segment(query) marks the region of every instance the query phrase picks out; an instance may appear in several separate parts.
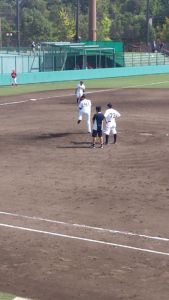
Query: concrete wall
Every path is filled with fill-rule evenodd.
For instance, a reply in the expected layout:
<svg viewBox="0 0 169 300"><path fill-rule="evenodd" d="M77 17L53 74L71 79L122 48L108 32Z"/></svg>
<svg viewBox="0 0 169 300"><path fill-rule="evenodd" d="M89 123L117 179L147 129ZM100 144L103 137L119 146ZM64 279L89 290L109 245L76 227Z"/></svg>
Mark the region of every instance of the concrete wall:
<svg viewBox="0 0 169 300"><path fill-rule="evenodd" d="M169 73L169 65L159 65L157 66L132 67L111 68L107 69L101 69L79 70L67 71L45 72L40 72L28 73L18 74L18 79L17 77L18 84L24 84L41 83L56 82L67 81L78 80L97 79L106 78L121 77L141 75L147 75L158 74ZM11 85L11 79L10 74L2 74L0 77L0 86L4 86Z"/></svg>

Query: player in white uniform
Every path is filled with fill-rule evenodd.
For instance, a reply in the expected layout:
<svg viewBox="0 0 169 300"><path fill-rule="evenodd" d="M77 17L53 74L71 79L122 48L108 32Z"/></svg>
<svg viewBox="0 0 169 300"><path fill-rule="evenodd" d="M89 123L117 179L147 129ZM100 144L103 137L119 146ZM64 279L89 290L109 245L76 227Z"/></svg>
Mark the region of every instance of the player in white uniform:
<svg viewBox="0 0 169 300"><path fill-rule="evenodd" d="M83 115L85 116L87 124L87 127L88 133L91 133L91 118L90 120L91 114L91 100L87 99L86 98L85 94L84 93L80 99L79 108L78 122L77 122L78 124L82 121Z"/></svg>
<svg viewBox="0 0 169 300"><path fill-rule="evenodd" d="M118 111L113 109L111 103L108 103L107 105L108 109L106 110L104 115L106 123L106 127L104 132L105 134L106 139L105 142L106 146L108 144L109 138L110 133L112 132L114 138L113 142L115 145L117 138L116 122L116 118L120 117L121 115Z"/></svg>
<svg viewBox="0 0 169 300"><path fill-rule="evenodd" d="M78 83L76 89L75 88L75 93L77 101L77 105L78 103L79 105L80 99L84 93L85 91L85 86L83 82L84 81L80 81L80 83Z"/></svg>

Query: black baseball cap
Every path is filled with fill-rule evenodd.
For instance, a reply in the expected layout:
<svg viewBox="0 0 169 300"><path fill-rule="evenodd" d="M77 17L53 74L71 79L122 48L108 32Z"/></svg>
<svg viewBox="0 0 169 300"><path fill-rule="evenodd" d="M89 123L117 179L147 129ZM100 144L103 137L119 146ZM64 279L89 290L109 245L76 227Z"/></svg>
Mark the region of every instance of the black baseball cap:
<svg viewBox="0 0 169 300"><path fill-rule="evenodd" d="M112 108L112 104L110 102L109 104L108 102L107 107Z"/></svg>
<svg viewBox="0 0 169 300"><path fill-rule="evenodd" d="M80 99L85 99L87 97L85 96L87 95L83 94Z"/></svg>
<svg viewBox="0 0 169 300"><path fill-rule="evenodd" d="M96 110L97 112L101 112L101 106L96 106Z"/></svg>

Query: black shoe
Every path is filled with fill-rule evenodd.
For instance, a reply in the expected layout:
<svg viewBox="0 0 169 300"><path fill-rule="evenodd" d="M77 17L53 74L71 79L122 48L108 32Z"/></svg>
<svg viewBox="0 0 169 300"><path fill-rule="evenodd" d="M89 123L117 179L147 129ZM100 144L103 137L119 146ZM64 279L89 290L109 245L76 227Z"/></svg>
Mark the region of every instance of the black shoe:
<svg viewBox="0 0 169 300"><path fill-rule="evenodd" d="M100 148L103 149L103 144L102 145L101 143Z"/></svg>
<svg viewBox="0 0 169 300"><path fill-rule="evenodd" d="M82 120L78 120L77 123L79 124L81 121Z"/></svg>
<svg viewBox="0 0 169 300"><path fill-rule="evenodd" d="M93 144L89 147L91 148L95 148L95 144Z"/></svg>

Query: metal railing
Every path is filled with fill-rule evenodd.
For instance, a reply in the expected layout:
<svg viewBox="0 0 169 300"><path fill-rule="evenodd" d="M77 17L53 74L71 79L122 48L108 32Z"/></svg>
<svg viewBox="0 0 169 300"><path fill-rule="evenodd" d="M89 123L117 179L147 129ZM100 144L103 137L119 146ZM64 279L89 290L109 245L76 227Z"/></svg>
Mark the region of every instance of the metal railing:
<svg viewBox="0 0 169 300"><path fill-rule="evenodd" d="M144 66L149 65L147 66L154 65L164 65L169 64L169 56L164 53L156 52L155 53L149 52L126 52L124 55L125 62L125 66Z"/></svg>
<svg viewBox="0 0 169 300"><path fill-rule="evenodd" d="M10 74L11 70L15 69L19 73L38 72L68 70L72 70L77 69L77 65L83 57L77 55L71 56L65 56L57 54L52 54L42 51L37 51L33 52L29 49L24 49L24 52L17 53L15 49L10 49L10 52L4 49L0 53L0 74ZM96 55L91 60L91 56L85 56L85 64L83 63L80 69L91 68L97 69L100 68L106 68L121 67L125 66L128 67L158 65L169 65L169 52L165 53L139 52L126 52L124 53L115 53L114 56L108 57L110 56L105 57Z"/></svg>

